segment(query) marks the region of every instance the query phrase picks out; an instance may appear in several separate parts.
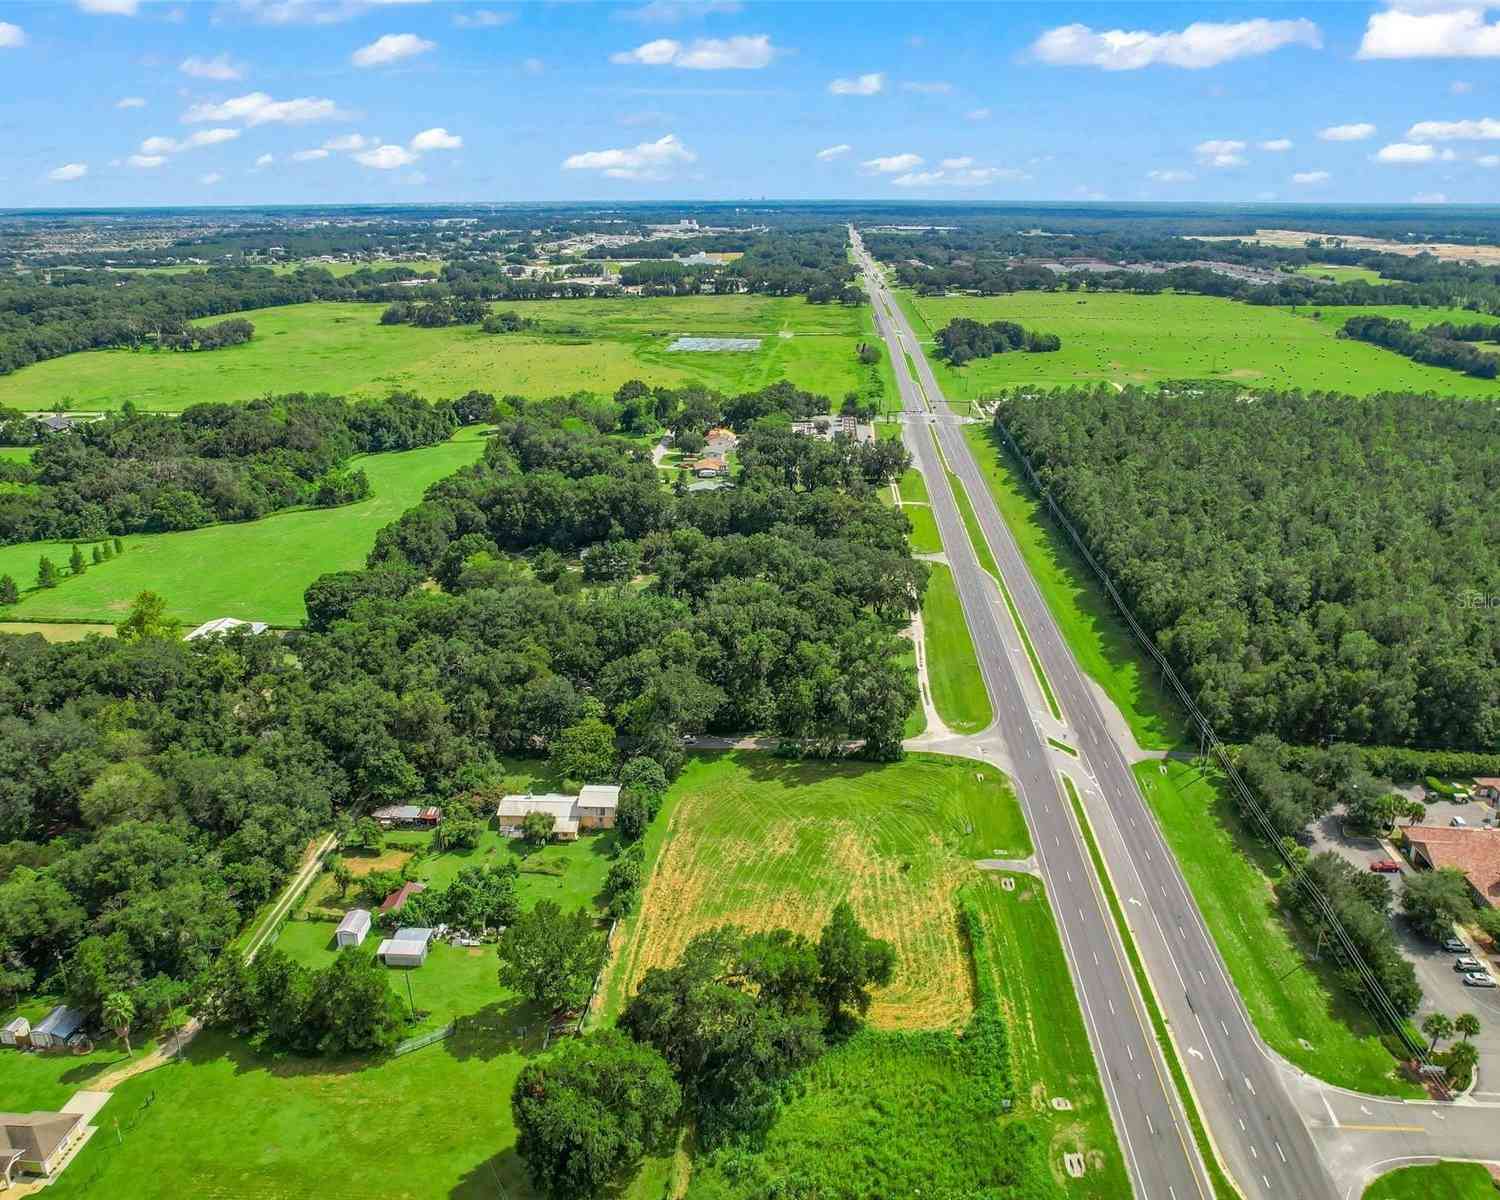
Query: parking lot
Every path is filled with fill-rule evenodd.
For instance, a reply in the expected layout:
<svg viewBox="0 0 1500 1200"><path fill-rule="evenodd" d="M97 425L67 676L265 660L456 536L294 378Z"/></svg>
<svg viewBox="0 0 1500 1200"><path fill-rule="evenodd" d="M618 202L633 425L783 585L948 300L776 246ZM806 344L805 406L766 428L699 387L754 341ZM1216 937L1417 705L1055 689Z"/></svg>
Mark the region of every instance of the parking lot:
<svg viewBox="0 0 1500 1200"><path fill-rule="evenodd" d="M1500 990L1467 988L1453 966L1455 956L1415 933L1400 914L1402 879L1413 870L1400 856L1402 873L1383 876L1391 882L1393 921L1402 951L1413 964L1425 998L1414 1023L1418 1025L1429 1012L1440 1011L1451 1017L1464 1012L1474 1012L1482 1024L1481 1034L1473 1040L1480 1054L1479 1079L1475 1094L1485 1100L1500 1100ZM1313 840L1310 852L1331 851L1365 871L1373 861L1392 857L1376 838L1345 834L1339 814L1335 812L1308 828ZM1476 828L1495 827L1496 809L1482 802L1456 803L1442 801L1429 803L1424 824L1448 826L1455 816ZM1471 945L1469 953L1484 963L1491 974L1500 980L1500 960Z"/></svg>

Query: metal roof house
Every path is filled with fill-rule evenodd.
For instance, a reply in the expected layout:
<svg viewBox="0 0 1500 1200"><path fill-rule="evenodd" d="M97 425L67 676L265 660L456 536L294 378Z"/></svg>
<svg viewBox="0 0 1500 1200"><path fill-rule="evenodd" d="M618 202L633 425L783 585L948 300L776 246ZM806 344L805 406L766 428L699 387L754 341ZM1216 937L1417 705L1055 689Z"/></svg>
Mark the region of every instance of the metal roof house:
<svg viewBox="0 0 1500 1200"><path fill-rule="evenodd" d="M430 928L408 927L399 929L390 938L382 941L377 950L377 956L383 960L388 967L419 967L425 963L434 931Z"/></svg>
<svg viewBox="0 0 1500 1200"><path fill-rule="evenodd" d="M69 1149L83 1132L86 1117L77 1113L33 1112L29 1113L0 1113L0 1181L7 1187L13 1182L14 1172L21 1170L45 1176L51 1175L66 1156Z"/></svg>
<svg viewBox="0 0 1500 1200"><path fill-rule="evenodd" d="M52 1010L44 1020L31 1029L30 1037L32 1046L39 1049L61 1048L83 1027L85 1019L83 1012L60 1005Z"/></svg>
<svg viewBox="0 0 1500 1200"><path fill-rule="evenodd" d="M206 637L228 634L235 630L243 628L253 635L263 634L268 628L267 623L246 621L230 617L223 617L205 622L184 635L184 641L194 641Z"/></svg>
<svg viewBox="0 0 1500 1200"><path fill-rule="evenodd" d="M581 830L613 828L620 790L618 785L589 784L583 787L577 797L561 794L531 794L509 795L501 799L496 811L497 821L501 832L512 838L522 836L522 827L526 814L533 812L549 812L555 819L553 837L563 840L575 840Z"/></svg>
<svg viewBox="0 0 1500 1200"><path fill-rule="evenodd" d="M357 908L347 912L335 932L335 942L338 947L357 946L363 943L371 927L372 919L369 911Z"/></svg>
<svg viewBox="0 0 1500 1200"><path fill-rule="evenodd" d="M434 828L441 822L442 809L434 806L402 805L391 805L372 810L371 816L384 827L399 825L423 828Z"/></svg>

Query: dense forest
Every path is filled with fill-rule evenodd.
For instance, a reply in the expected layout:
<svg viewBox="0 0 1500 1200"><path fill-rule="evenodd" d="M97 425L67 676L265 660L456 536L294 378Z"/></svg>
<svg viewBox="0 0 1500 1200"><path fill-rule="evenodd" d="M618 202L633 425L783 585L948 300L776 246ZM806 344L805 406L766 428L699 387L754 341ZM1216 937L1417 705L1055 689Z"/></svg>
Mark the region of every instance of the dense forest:
<svg viewBox="0 0 1500 1200"><path fill-rule="evenodd" d="M216 522L253 520L292 505L341 503L361 496L368 488L344 486L341 468L355 454L408 449L446 441L459 426L489 417L493 398L430 404L411 393L395 393L383 400L352 403L338 396L297 394L259 399L244 405L199 404L174 417L123 411L57 434L11 410L0 410L0 431L37 447L29 463L5 463L5 477L25 488L0 493L0 544L47 540L97 539L107 535L192 529Z"/></svg>
<svg viewBox="0 0 1500 1200"><path fill-rule="evenodd" d="M596 769L613 772L619 756L648 755L675 774L684 732L765 730L826 752L861 742L868 756L898 755L904 718L917 699L897 632L923 595L927 569L909 556L906 519L878 502L876 485L907 465L901 453L879 465L846 443L816 443L845 466L793 467L792 439L746 430L747 468L734 491L672 496L638 445L604 434L563 403L531 405L501 423L481 462L434 486L428 500L380 535L368 570L324 576L308 589L308 627L283 639L237 635L188 643L140 616L122 626L122 638L47 645L39 636L0 635L0 996L57 987L93 1013L113 991L130 993L143 1029L180 1001L253 909L272 894L314 831L382 802L442 803L504 782L500 754L592 746ZM275 432L278 421L252 405L249 417ZM580 551L583 570L570 569L557 548ZM295 989L304 998L323 986L310 979Z"/></svg>
<svg viewBox="0 0 1500 1200"><path fill-rule="evenodd" d="M1500 744L1500 632L1492 605L1500 590L1500 414L1491 406L1402 394L1369 397L1273 392L1233 395L1205 388L1100 388L1009 394L1000 397L996 422L1014 438L1223 737L1239 741L1267 732L1294 743L1352 742L1481 750Z"/></svg>
<svg viewBox="0 0 1500 1200"><path fill-rule="evenodd" d="M1339 336L1363 341L1389 349L1419 362L1460 371L1479 378L1494 379L1500 369L1500 356L1477 349L1470 342L1492 336L1496 326L1492 323L1458 327L1444 324L1415 329L1408 322L1375 315L1349 317L1340 330ZM1476 333L1480 336L1460 339L1454 333Z"/></svg>
<svg viewBox="0 0 1500 1200"><path fill-rule="evenodd" d="M1009 352L1023 351L1033 353L1058 351L1061 347L1061 339L1055 334L1046 334L1027 330L1017 323L1003 320L985 323L966 318L955 318L935 334L939 355L956 367L971 360Z"/></svg>

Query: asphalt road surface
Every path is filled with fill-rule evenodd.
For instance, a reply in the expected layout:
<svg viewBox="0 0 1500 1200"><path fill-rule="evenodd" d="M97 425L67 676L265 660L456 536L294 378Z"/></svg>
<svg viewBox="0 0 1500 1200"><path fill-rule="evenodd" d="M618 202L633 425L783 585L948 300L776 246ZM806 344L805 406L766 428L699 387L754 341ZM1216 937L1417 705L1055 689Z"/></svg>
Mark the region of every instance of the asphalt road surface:
<svg viewBox="0 0 1500 1200"><path fill-rule="evenodd" d="M1081 674L1002 519L914 334L853 230L851 236L907 408L928 414L907 423L907 442L922 470L996 715L994 734L1005 741L1016 787L1025 808L1125 1155L1139 1197L1183 1199L1210 1193L1203 1167L1117 939L1044 738L1026 698L1017 658L1005 639L1013 627L978 564L934 444L962 484L1057 698L1079 757L1071 766L1117 892L1214 1142L1246 1196L1331 1200L1336 1190L1284 1080L1284 1070L1258 1039L1089 684Z"/></svg>

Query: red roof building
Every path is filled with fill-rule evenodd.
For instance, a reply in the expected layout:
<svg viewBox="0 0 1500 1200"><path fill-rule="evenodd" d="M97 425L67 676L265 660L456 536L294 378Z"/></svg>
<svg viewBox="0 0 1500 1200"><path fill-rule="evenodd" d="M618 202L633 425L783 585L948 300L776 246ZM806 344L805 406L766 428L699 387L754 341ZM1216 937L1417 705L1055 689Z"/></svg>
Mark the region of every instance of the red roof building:
<svg viewBox="0 0 1500 1200"><path fill-rule="evenodd" d="M1411 826L1404 831L1412 847L1414 860L1433 869L1454 868L1463 873L1480 901L1492 907L1500 907L1500 830L1456 827Z"/></svg>
<svg viewBox="0 0 1500 1200"><path fill-rule="evenodd" d="M412 881L404 884L385 898L380 906L381 914L399 911L411 896L426 890L426 885L420 882Z"/></svg>

